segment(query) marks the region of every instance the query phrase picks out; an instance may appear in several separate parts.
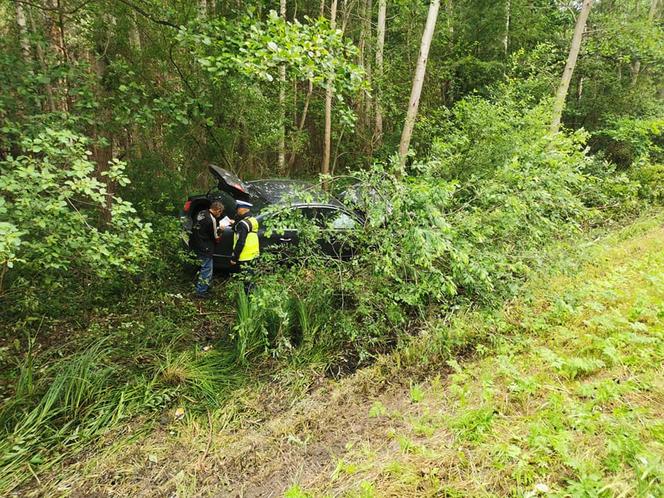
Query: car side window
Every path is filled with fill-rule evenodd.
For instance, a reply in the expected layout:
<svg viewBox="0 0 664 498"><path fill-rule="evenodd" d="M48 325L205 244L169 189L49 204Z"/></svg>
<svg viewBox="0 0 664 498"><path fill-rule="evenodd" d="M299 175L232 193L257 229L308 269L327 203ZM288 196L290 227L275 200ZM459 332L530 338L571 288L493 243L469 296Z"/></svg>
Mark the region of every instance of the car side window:
<svg viewBox="0 0 664 498"><path fill-rule="evenodd" d="M318 208L316 219L319 225L323 228L328 228L340 230L345 229L351 229L356 227L357 223L348 213L337 209L325 208Z"/></svg>
<svg viewBox="0 0 664 498"><path fill-rule="evenodd" d="M337 215L332 221L330 226L334 229L354 229L357 225L357 221L350 216L346 213L342 211L338 211Z"/></svg>

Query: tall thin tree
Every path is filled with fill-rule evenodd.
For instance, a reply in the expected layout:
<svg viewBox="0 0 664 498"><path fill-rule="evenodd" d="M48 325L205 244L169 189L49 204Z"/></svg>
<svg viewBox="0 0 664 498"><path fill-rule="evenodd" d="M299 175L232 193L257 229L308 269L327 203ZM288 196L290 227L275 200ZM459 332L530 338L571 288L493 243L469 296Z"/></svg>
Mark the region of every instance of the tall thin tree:
<svg viewBox="0 0 664 498"><path fill-rule="evenodd" d="M31 54L29 36L25 12L21 2L16 2L15 9L16 7L16 20L19 30L20 44L24 59L27 65L31 63Z"/></svg>
<svg viewBox="0 0 664 498"><path fill-rule="evenodd" d="M440 0L431 0L425 27L422 37L420 49L413 81L409 104L400 143L399 152L402 169L405 164L410 144L413 129L416 120L420 97L424 79L430 46L434 31L440 5Z"/></svg>
<svg viewBox="0 0 664 498"><path fill-rule="evenodd" d="M379 0L377 26L375 65L376 65L375 72L376 89L375 104L375 124L374 137L378 145L381 142L383 133L383 117L381 101L381 89L384 67L384 50L386 26L386 22L387 0Z"/></svg>
<svg viewBox="0 0 664 498"><path fill-rule="evenodd" d="M333 76L331 75L328 80L326 89L325 104L325 121L323 151L323 158L321 168L321 173L325 175L329 174L330 170L331 140L331 120L332 108L333 86ZM332 0L331 4L330 19L330 26L332 29L336 29L337 0Z"/></svg>
<svg viewBox="0 0 664 498"><path fill-rule="evenodd" d="M281 175L285 175L286 171L285 148L285 126L286 128L285 111L286 71L286 67L283 63L279 69L279 110L280 130L278 150L278 170ZM280 15L285 21L286 17L286 0L280 0Z"/></svg>
<svg viewBox="0 0 664 498"><path fill-rule="evenodd" d="M569 87L579 54L588 17L594 0L584 0L582 6L581 10L578 16L570 49L562 77L555 96L552 120L550 127L550 133L555 134L559 131L562 114L567 96Z"/></svg>

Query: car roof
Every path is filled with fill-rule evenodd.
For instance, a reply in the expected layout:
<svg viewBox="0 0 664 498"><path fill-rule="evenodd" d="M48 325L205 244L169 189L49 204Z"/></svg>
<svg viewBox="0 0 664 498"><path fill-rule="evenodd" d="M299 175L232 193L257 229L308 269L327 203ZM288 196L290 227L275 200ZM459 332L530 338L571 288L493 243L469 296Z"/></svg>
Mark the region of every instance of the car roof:
<svg viewBox="0 0 664 498"><path fill-rule="evenodd" d="M338 207L342 207L341 203L329 194L324 191L317 185L307 181L283 179L271 179L267 180L259 180L248 182L253 193L254 193L268 204L303 205L328 205Z"/></svg>

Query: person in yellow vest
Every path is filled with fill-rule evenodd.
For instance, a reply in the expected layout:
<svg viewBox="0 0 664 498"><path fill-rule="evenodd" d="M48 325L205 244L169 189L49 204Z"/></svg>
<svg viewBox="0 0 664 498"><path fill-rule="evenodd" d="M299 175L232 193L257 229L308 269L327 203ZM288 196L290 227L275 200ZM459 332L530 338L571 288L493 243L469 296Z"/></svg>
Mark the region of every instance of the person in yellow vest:
<svg viewBox="0 0 664 498"><path fill-rule="evenodd" d="M256 218L251 215L250 210L253 205L247 201L236 200L237 210L237 214L234 226L234 247L231 259L230 264L239 270L242 269L259 256L260 252L258 234L259 224Z"/></svg>

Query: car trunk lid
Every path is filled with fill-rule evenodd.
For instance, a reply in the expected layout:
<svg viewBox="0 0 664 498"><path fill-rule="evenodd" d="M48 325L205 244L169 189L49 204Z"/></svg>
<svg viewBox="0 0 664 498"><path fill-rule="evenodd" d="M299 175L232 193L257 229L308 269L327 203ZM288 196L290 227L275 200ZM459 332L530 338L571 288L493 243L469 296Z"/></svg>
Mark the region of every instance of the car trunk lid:
<svg viewBox="0 0 664 498"><path fill-rule="evenodd" d="M249 188L237 175L216 165L209 165L209 171L217 180L219 189L228 193L235 198L246 199L249 195Z"/></svg>

